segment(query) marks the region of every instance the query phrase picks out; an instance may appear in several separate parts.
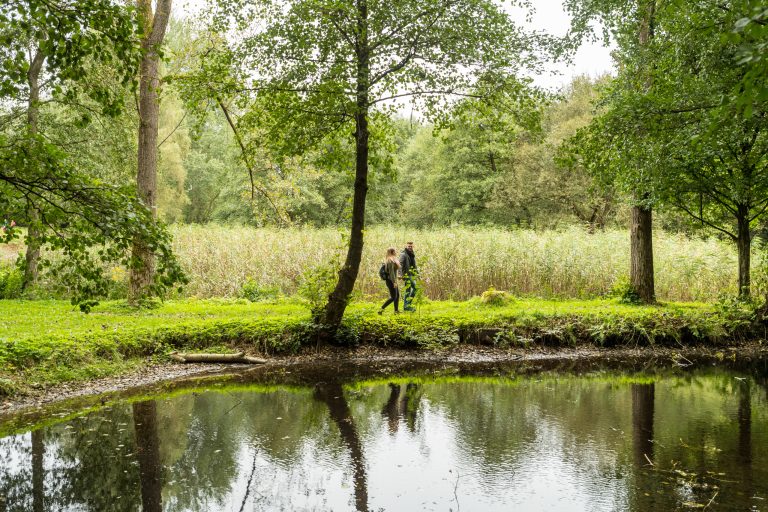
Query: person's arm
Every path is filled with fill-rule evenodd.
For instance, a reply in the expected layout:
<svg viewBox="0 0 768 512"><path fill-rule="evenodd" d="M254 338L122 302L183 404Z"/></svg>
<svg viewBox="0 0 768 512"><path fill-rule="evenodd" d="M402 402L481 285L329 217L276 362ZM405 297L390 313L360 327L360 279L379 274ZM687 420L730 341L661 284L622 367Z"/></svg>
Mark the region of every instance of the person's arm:
<svg viewBox="0 0 768 512"><path fill-rule="evenodd" d="M399 257L399 261L398 276L402 278L404 277L404 271L407 261L407 256L405 253L401 253Z"/></svg>

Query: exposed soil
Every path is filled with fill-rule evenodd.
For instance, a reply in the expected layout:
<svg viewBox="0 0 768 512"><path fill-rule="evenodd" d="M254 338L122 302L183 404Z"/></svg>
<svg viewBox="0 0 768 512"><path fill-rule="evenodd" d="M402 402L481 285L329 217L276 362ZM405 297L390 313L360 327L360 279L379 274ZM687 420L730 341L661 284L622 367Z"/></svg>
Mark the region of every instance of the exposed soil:
<svg viewBox="0 0 768 512"><path fill-rule="evenodd" d="M518 371L534 372L544 370L565 369L569 371L585 371L599 368L641 370L662 367L690 367L704 365L728 365L753 363L759 361L768 364L768 348L756 343L727 348L709 348L695 347L678 349L654 347L605 349L588 346L569 348L500 349L488 347L460 345L452 349L438 351L408 350L363 346L354 349L329 347L318 350L306 349L297 355L272 357L263 365L227 364L193 364L175 363L151 364L128 374L85 382L62 383L54 387L5 398L0 405L0 423L19 412L33 414L58 402L101 395L129 394L135 387L137 391L160 384L208 376L225 375L260 380L286 380L293 383L306 384L329 378L348 380L355 378L393 375L402 371L454 369L460 373L494 374L515 364Z"/></svg>

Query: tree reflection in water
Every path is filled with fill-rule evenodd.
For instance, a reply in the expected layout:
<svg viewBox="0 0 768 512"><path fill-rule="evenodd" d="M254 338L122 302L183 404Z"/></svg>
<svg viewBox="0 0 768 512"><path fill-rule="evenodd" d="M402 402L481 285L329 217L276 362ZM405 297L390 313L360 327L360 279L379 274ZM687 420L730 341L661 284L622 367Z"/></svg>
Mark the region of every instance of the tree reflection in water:
<svg viewBox="0 0 768 512"><path fill-rule="evenodd" d="M652 464L654 447L653 446L653 429L655 388L653 383L648 384L632 384L631 388L632 396L633 451L635 464L639 466Z"/></svg>
<svg viewBox="0 0 768 512"><path fill-rule="evenodd" d="M144 512L162 512L162 465L160 459L160 452L157 422L157 403L154 400L134 403L133 410L134 428L139 466L142 508Z"/></svg>
<svg viewBox="0 0 768 512"><path fill-rule="evenodd" d="M362 448L362 444L353 420L350 409L345 397L342 385L338 382L316 384L314 398L323 402L327 405L331 417L338 428L344 443L349 450L353 466L353 476L356 511L363 512L368 512L368 495L365 462Z"/></svg>
<svg viewBox="0 0 768 512"><path fill-rule="evenodd" d="M419 510L430 507L443 511L454 505L455 468L462 475L457 497L472 510L554 510L566 499L570 510L676 510L708 506L708 510L759 510L767 493L768 416L762 378L726 372L702 372L694 375L654 376L653 384L634 384L602 374L592 379L565 376L537 379L453 379L416 384L405 379L350 388L338 381L292 390L226 389L221 392L195 392L147 402L117 404L79 417L0 439L0 498L1 512L36 512L40 510L200 511L235 510Z"/></svg>
<svg viewBox="0 0 768 512"><path fill-rule="evenodd" d="M42 512L45 510L44 469L44 458L45 450L43 429L37 429L31 433L32 463L33 512Z"/></svg>

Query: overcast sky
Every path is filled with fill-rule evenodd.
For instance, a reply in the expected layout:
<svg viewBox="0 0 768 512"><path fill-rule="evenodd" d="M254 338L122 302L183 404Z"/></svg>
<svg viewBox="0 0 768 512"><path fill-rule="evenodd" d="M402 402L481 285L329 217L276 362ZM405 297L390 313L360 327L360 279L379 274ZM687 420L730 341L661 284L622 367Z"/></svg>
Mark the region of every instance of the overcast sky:
<svg viewBox="0 0 768 512"><path fill-rule="evenodd" d="M556 89L569 83L574 76L583 75L588 75L593 77L613 72L614 67L610 54L610 48L603 46L599 43L584 43L575 56L572 64L558 63L551 66L553 73L545 75L534 77L536 83L541 86ZM536 10L531 23L527 26L535 30L545 31L553 35L562 36L566 34L570 27L570 18L563 8L562 0L534 0ZM525 24L525 14L521 12L513 12L513 18L520 23Z"/></svg>
<svg viewBox="0 0 768 512"><path fill-rule="evenodd" d="M579 50L571 64L560 63L549 65L552 72L534 77L535 83L540 86L555 90L569 83L574 76L581 75L588 75L593 77L613 72L613 65L610 55L610 49L598 43L585 43ZM562 5L562 0L534 0L536 10L531 23L527 24L525 20L525 12L518 10L511 10L512 16L518 23L526 25L531 29L545 31L553 35L562 36L569 30L570 20ZM202 6L206 4L206 0L176 0L173 4L174 15L180 17L197 14Z"/></svg>

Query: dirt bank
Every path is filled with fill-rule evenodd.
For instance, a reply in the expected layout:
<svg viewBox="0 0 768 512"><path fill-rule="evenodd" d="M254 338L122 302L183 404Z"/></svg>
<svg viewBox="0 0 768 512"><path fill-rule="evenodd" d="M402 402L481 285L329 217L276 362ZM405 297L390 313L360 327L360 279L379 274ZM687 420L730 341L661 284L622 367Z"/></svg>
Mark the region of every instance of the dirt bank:
<svg viewBox="0 0 768 512"><path fill-rule="evenodd" d="M768 348L758 343L723 349L717 348L689 347L677 349L662 347L617 348L610 349L585 346L573 348L503 349L464 345L440 351L389 349L372 346L364 346L352 349L328 347L318 350L303 349L298 355L271 357L266 365L220 364L190 364L174 363L150 364L129 374L83 382L63 383L51 388L32 390L24 394L7 397L0 404L0 423L16 413L46 409L53 404L80 398L90 401L100 395L107 395L111 398L146 391L154 386L203 377L222 375L261 380L282 381L298 384L308 384L331 375L344 380L357 378L393 375L404 371L453 369L461 371L493 374L513 365L531 372L543 370L564 369L571 371L585 371L599 368L641 370L662 367L675 367L684 368L705 365L733 364L758 361L768 361Z"/></svg>

